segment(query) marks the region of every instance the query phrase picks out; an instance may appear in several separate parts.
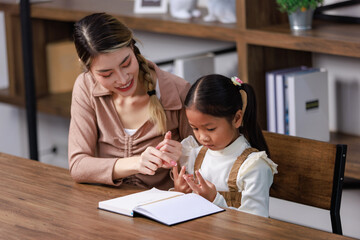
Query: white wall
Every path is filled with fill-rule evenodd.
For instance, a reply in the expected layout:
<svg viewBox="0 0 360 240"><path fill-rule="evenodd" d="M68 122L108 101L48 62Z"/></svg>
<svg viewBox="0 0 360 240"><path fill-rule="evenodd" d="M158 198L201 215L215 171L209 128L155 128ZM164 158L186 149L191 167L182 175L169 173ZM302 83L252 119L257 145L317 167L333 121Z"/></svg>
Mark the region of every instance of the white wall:
<svg viewBox="0 0 360 240"><path fill-rule="evenodd" d="M70 119L46 114L40 113L37 114L38 126L38 141L39 157L40 161L51 164L66 168L68 167L68 136ZM52 148L56 148L56 152L52 152Z"/></svg>
<svg viewBox="0 0 360 240"><path fill-rule="evenodd" d="M69 126L69 119L64 118L40 113L38 113L37 118L38 152L40 161L62 167L67 168L67 142ZM6 153L22 157L29 158L28 131L25 110L11 105L0 103L0 151ZM55 147L57 152L51 152L51 149Z"/></svg>
<svg viewBox="0 0 360 240"><path fill-rule="evenodd" d="M4 152L10 154L23 157L28 157L28 150L27 143L28 141L26 133L25 135L26 128L25 111L11 105L0 103L0 148L0 152Z"/></svg>
<svg viewBox="0 0 360 240"><path fill-rule="evenodd" d="M345 57L322 54L313 54L313 63L314 67L323 67L328 70L329 86L329 122L331 131L337 131L360 136L360 63L360 59L358 58Z"/></svg>

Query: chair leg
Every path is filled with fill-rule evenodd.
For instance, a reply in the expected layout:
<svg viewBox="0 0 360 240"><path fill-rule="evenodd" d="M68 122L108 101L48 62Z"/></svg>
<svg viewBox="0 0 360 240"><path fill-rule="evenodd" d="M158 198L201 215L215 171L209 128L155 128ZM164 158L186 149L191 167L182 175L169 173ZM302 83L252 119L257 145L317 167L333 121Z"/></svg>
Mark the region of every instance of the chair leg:
<svg viewBox="0 0 360 240"><path fill-rule="evenodd" d="M331 217L332 230L334 234L335 233L341 235L343 234L342 231L341 221L339 212L337 213L331 211L330 213Z"/></svg>
<svg viewBox="0 0 360 240"><path fill-rule="evenodd" d="M339 144L337 144L336 156L334 172L333 183L333 189L332 193L330 213L333 233L336 233L342 235L342 231L340 215L340 210L342 193L342 189L344 177L345 166L347 149L347 145Z"/></svg>

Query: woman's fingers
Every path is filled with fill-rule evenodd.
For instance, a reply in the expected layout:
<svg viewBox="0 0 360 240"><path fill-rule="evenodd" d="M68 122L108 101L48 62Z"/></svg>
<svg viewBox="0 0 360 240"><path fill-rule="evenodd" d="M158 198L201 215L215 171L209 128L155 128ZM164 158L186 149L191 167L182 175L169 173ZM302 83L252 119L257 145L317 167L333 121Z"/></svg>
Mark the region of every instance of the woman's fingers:
<svg viewBox="0 0 360 240"><path fill-rule="evenodd" d="M165 134L164 139L164 140L157 145L156 148L157 149L159 150L162 146L166 144L166 140L171 140L171 131L169 131Z"/></svg>
<svg viewBox="0 0 360 240"><path fill-rule="evenodd" d="M180 159L182 152L182 147L181 143L178 142L173 140L169 140L172 142L169 142L162 146L159 150L160 151L167 155L170 158L175 161L177 161Z"/></svg>
<svg viewBox="0 0 360 240"><path fill-rule="evenodd" d="M164 139L171 139L172 138L171 131L169 131L165 134Z"/></svg>
<svg viewBox="0 0 360 240"><path fill-rule="evenodd" d="M182 147L181 143L177 141L171 139L171 131L169 131L165 134L164 139L164 140L157 145L156 148L162 152L166 152L171 154L171 156L175 156L178 157L181 155L181 151Z"/></svg>
<svg viewBox="0 0 360 240"><path fill-rule="evenodd" d="M169 131L164 135L164 140L157 145L156 148L152 147L148 147L141 155L140 164L140 172L146 174L153 175L157 169L161 167L168 168L173 167L177 165L176 161L180 158L181 154L181 143L177 142L178 141L171 140L171 131Z"/></svg>
<svg viewBox="0 0 360 240"><path fill-rule="evenodd" d="M154 148L153 149L151 153L151 154L160 160L162 164L160 165L165 165L167 167L172 167L176 165L177 164L176 162L168 153L164 152L161 151Z"/></svg>
<svg viewBox="0 0 360 240"><path fill-rule="evenodd" d="M163 166L165 162L163 162L162 158L164 158L163 153L156 149L152 147L148 147L141 155L141 157L139 163L139 172L144 174L153 175L157 169L163 167ZM167 161L171 162L171 159L168 157L164 157L168 160Z"/></svg>

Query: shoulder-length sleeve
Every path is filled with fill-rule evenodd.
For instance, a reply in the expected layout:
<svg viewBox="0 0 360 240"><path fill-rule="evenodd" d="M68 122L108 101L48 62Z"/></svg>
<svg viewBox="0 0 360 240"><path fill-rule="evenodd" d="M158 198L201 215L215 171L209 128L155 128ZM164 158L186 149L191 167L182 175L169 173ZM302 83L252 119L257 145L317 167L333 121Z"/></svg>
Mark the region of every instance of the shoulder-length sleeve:
<svg viewBox="0 0 360 240"><path fill-rule="evenodd" d="M189 135L191 136L189 136L181 141L182 147L182 154L179 161L180 165L180 167L185 166L186 166L186 168L187 172L193 174L194 172L194 164L197 154L197 153L199 150L199 145L193 136Z"/></svg>
<svg viewBox="0 0 360 240"><path fill-rule="evenodd" d="M91 88L89 85L89 79L87 79L85 73L79 75L74 85L71 106L71 118L69 131L68 148L69 169L72 177L76 182L85 183L99 183L111 185L115 185L112 176L113 168L117 159L118 158L97 158L95 153L97 148L98 130L95 110L92 101ZM119 181L116 185L120 185Z"/></svg>
<svg viewBox="0 0 360 240"><path fill-rule="evenodd" d="M277 165L272 161L268 158L265 152L257 152L251 154L243 164L240 169L238 175L237 180L237 184L239 189L242 193L241 205L238 210L254 214L261 216L268 217L269 215L269 193L273 180L273 176L277 171Z"/></svg>

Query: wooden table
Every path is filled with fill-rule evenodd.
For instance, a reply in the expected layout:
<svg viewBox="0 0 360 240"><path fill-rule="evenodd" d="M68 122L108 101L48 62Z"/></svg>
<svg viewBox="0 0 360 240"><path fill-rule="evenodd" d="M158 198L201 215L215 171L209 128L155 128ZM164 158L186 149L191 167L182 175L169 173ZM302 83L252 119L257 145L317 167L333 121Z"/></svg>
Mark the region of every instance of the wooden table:
<svg viewBox="0 0 360 240"><path fill-rule="evenodd" d="M116 188L96 185L78 184L71 179L67 169L60 168L34 161L0 153L0 235L2 239L150 239L262 239L351 239L346 237L293 224L231 210L197 219L170 227L161 224L151 220L139 217L133 218L96 209L99 201L137 192L138 188L127 186Z"/></svg>

